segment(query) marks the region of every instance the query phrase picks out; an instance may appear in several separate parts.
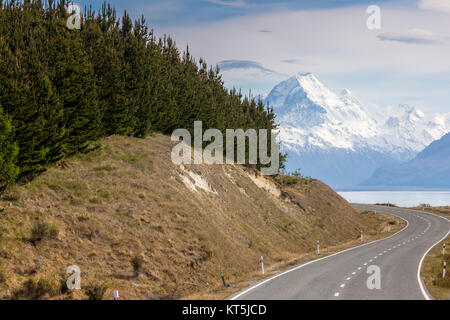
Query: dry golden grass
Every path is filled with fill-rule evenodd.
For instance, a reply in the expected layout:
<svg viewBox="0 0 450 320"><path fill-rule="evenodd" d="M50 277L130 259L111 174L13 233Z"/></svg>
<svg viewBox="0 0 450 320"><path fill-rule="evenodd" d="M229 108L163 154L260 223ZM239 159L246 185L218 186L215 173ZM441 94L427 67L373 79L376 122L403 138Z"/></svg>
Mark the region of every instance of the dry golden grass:
<svg viewBox="0 0 450 320"><path fill-rule="evenodd" d="M107 283L105 298L112 299L112 290L119 290L122 299L174 299L190 297L220 290L221 284L220 272L224 272L228 283L239 285L242 281L256 277L259 271L259 257L263 255L268 272L307 259L314 250L316 240L320 240L323 252L336 250L340 246L358 242L360 230L370 237L386 236L387 217L367 212L357 212L348 203L320 181L297 178L298 182L281 186L278 182L258 176L255 172L238 165L215 166L199 165L182 167L173 165L169 156L173 144L167 136L157 135L146 139L113 136L101 141L101 148L93 152L66 159L68 166L54 166L31 183L11 188L0 200L0 298L7 298L22 288L25 281L32 279L49 283L53 286L42 298L53 299L87 299L82 290L58 295L60 284L69 265L78 265L81 269L82 285ZM58 231L56 237L47 237L33 243L29 241L32 228L37 222L46 224ZM137 256L143 258L138 273L133 270L132 259Z"/></svg>
<svg viewBox="0 0 450 320"><path fill-rule="evenodd" d="M423 268L421 273L428 290L433 297L439 300L450 300L450 274L447 266L447 272L446 279L442 279L443 263L445 260L449 265L450 261L450 236L432 249L425 258ZM417 210L424 210L450 219L450 209L449 205L444 207L417 207L411 208ZM444 258L442 250L444 242L446 245L446 254Z"/></svg>
<svg viewBox="0 0 450 320"><path fill-rule="evenodd" d="M450 218L450 206L434 207L421 207L417 206L419 207L413 207L409 209L418 210L420 211L424 210L431 213L442 216L448 219Z"/></svg>
<svg viewBox="0 0 450 320"><path fill-rule="evenodd" d="M423 267L422 272L422 278L423 278L428 290L433 297L439 300L450 300L450 275L447 267L447 274L445 279L442 278L443 272L443 262L446 261L448 265L450 261L449 247L450 243L450 237L447 237L445 240L433 248L425 258ZM444 257L442 251L443 243L446 243L446 254Z"/></svg>

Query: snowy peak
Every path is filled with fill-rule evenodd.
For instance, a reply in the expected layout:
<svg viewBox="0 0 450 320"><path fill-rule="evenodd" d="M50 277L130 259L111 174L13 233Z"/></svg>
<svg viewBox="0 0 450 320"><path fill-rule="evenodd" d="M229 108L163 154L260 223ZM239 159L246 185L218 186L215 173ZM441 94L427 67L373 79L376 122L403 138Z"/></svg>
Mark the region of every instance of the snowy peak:
<svg viewBox="0 0 450 320"><path fill-rule="evenodd" d="M299 85L304 91L313 93L314 92L322 91L327 89L313 74L309 73L300 73L295 76L295 77Z"/></svg>
<svg viewBox="0 0 450 320"><path fill-rule="evenodd" d="M341 91L341 96L345 101L349 101L350 102L361 106L361 103L359 101L353 94L350 90L346 89L345 89Z"/></svg>
<svg viewBox="0 0 450 320"><path fill-rule="evenodd" d="M306 112L310 114L314 112L318 113L327 114L337 122L343 121L347 119L364 117L360 104L357 99L353 96L349 90L345 90L346 95L339 95L326 88L312 73L300 73L275 86L265 100L269 104L274 107L275 112L280 116L288 114L296 113L300 115ZM299 115L295 118L299 119Z"/></svg>
<svg viewBox="0 0 450 320"><path fill-rule="evenodd" d="M301 167L310 168L310 174L329 181L319 175L333 165L341 174L337 180L344 179L347 175L352 175L351 168L362 163L370 163L370 170L361 166L360 171L366 175L371 170L392 162L409 160L433 141L439 139L450 129L449 116L443 115L432 117L427 116L417 108L406 105L402 105L395 107L386 107L369 110L365 108L349 89L345 89L338 94L330 90L324 85L311 73L299 73L275 86L267 96L265 102L273 107L280 125L280 137L284 150L288 152L292 160L288 160L288 169L290 166L289 161L298 162ZM353 182L369 178L355 173ZM323 168L318 163L318 154L323 154Z"/></svg>
<svg viewBox="0 0 450 320"><path fill-rule="evenodd" d="M289 142L291 147L300 152L299 148L309 147L328 148L333 147L353 149L362 143L361 138L367 139L376 135L375 122L367 115L358 101L349 90L345 90L345 96L336 94L327 88L312 74L308 73L294 76L276 86L266 98L266 103L273 106L280 122L281 138Z"/></svg>
<svg viewBox="0 0 450 320"><path fill-rule="evenodd" d="M404 108L405 112L404 110L405 121L406 120L413 122L417 122L422 121L425 119L425 116L423 112L414 107L411 107L407 105L401 105L400 107Z"/></svg>
<svg viewBox="0 0 450 320"><path fill-rule="evenodd" d="M341 91L341 95L344 96L348 96L352 97L352 94L350 90L348 89L344 89Z"/></svg>
<svg viewBox="0 0 450 320"><path fill-rule="evenodd" d="M287 103L289 108L293 105L297 105L300 101L306 98L314 100L314 98L326 94L332 94L312 73L299 73L280 83L274 87L268 96L269 102L275 109L286 108Z"/></svg>
<svg viewBox="0 0 450 320"><path fill-rule="evenodd" d="M356 148L367 148L385 152L394 152L398 158L402 160L402 153L410 156L420 151L432 141L438 139L449 130L445 120L437 121L428 118L418 109L405 104L394 108L390 107L370 113L362 105L349 89L344 89L341 94L337 94L327 88L312 73L299 73L274 87L265 100L269 104L273 106L280 122L281 136L290 142L290 147L299 152L301 148L307 147L330 148L346 148L354 150Z"/></svg>

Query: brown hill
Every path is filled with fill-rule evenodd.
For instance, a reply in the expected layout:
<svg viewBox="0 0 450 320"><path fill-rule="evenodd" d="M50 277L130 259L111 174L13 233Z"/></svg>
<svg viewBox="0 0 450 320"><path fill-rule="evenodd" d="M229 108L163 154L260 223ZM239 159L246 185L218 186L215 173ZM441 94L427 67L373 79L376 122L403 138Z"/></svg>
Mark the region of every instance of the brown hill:
<svg viewBox="0 0 450 320"><path fill-rule="evenodd" d="M205 165L175 166L170 160L170 152L173 144L167 136L158 135L145 139L112 136L101 141L101 148L91 153L75 156L52 168L27 185L13 187L4 194L0 202L0 298L86 298L82 291L61 295L60 284L68 277L65 273L68 265L78 265L81 269L81 285L85 286L98 282L107 282L108 289L105 297L110 299L112 290L119 290L123 299L156 299L179 298L207 292L221 286L220 271L224 272L228 282L238 282L259 274L259 256L263 255L267 268L278 266L314 251L316 240L320 240L322 248L357 240L360 230L374 234L380 230L387 221L375 215L359 213L327 186L318 180L280 176L274 180L259 176L256 172L237 165L209 166ZM139 270L135 273L130 262L134 258Z"/></svg>

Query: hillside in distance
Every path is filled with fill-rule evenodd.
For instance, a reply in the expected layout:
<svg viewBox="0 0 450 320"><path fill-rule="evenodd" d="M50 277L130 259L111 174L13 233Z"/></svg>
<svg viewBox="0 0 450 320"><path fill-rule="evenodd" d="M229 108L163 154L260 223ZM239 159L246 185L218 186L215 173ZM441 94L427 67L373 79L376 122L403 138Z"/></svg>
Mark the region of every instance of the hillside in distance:
<svg viewBox="0 0 450 320"><path fill-rule="evenodd" d="M66 293L60 292L61 283L67 279L66 270L71 264L81 267L81 286L106 282L108 286L105 298L112 299L112 290L120 290L121 299L178 299L221 287L220 273L224 272L228 283L238 282L259 274L258 260L262 255L268 269L314 252L316 241L320 240L322 249L351 241L358 243L360 229L369 236L386 228L386 222L375 216L358 212L326 185L317 180L278 176L275 180L260 176L257 172L238 165L202 165L176 166L169 160L173 144L168 136L156 135L145 139L117 136L100 139L100 148L92 152L73 156L52 167L28 184L12 186L0 198L0 299L16 294L20 298L30 298L24 288L30 288L29 281L46 284L44 295L31 298L72 299L87 299L82 290ZM143 259L142 268L135 275L130 260L137 256ZM49 233L41 234L42 226L50 226Z"/></svg>
<svg viewBox="0 0 450 320"><path fill-rule="evenodd" d="M428 117L416 108L404 105L384 110L367 110L347 88L339 94L335 93L327 88L311 73L296 75L276 85L265 99L265 103L273 106L280 125L280 138L283 150L289 153L287 165L288 172L300 168L304 175L317 178L334 187L355 186L369 178L375 170L383 166L397 164L411 159L431 142L441 137L448 131L449 125L448 116L442 115Z"/></svg>
<svg viewBox="0 0 450 320"><path fill-rule="evenodd" d="M368 186L398 186L432 188L450 188L450 132L440 139L432 143L421 152L412 160L398 165L385 167L379 169L366 181L361 185Z"/></svg>

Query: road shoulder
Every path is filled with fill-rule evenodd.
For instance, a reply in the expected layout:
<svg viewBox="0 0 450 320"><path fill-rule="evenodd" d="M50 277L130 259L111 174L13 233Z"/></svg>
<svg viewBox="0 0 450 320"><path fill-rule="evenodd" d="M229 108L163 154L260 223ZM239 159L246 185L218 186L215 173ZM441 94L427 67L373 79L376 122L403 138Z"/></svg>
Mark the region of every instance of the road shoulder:
<svg viewBox="0 0 450 320"><path fill-rule="evenodd" d="M434 299L441 300L450 300L450 275L447 268L446 278L443 280L443 268L444 260L448 265L450 261L450 234L445 239L432 248L427 254L423 262L421 273L421 277L426 286L428 291ZM450 207L414 207L413 210L423 210L443 217L448 219L450 216ZM446 244L445 257L443 253L443 245Z"/></svg>

